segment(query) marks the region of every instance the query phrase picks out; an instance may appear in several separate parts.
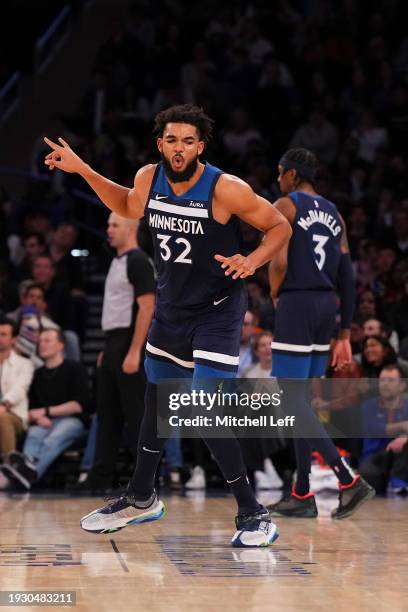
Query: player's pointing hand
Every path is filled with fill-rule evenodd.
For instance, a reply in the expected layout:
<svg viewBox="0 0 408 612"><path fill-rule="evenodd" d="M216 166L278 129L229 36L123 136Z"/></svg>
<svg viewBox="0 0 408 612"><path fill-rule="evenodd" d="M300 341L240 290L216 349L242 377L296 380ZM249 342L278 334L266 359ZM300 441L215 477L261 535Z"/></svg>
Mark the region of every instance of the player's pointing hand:
<svg viewBox="0 0 408 612"><path fill-rule="evenodd" d="M214 259L222 264L221 266L225 271L225 277L233 274L232 278L235 280L239 278L245 278L254 274L256 269L254 265L251 262L249 258L239 254L234 255L230 257L226 257L218 254L214 255Z"/></svg>
<svg viewBox="0 0 408 612"><path fill-rule="evenodd" d="M71 149L67 142L61 138L57 138L61 144L58 144L45 137L44 141L49 145L52 150L45 158L44 163L48 166L50 170L57 168L69 173L80 173L86 166L85 162Z"/></svg>

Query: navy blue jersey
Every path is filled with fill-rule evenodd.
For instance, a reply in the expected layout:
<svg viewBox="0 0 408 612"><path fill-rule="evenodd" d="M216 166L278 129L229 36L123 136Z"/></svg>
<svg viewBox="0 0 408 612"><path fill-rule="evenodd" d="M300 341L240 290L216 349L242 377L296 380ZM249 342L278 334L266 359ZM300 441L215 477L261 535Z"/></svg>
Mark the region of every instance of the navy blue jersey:
<svg viewBox="0 0 408 612"><path fill-rule="evenodd" d="M201 308L233 291L244 288L242 280L232 280L232 276L226 277L220 263L213 258L216 253L230 256L242 251L242 245L239 220L233 216L225 226L214 220L212 213L212 199L216 183L222 173L219 169L207 163L198 181L183 196L177 196L173 191L168 181L161 162L156 169L145 211L146 218L153 238L158 287L157 291L158 305L186 309Z"/></svg>
<svg viewBox="0 0 408 612"><path fill-rule="evenodd" d="M296 205L296 215L292 227L293 232L288 249L288 266L286 275L280 291L301 290L332 290L336 288L338 270L341 254L340 244L342 232L342 227L339 214L336 207L333 203L321 196L308 194L303 192L293 192L288 195Z"/></svg>

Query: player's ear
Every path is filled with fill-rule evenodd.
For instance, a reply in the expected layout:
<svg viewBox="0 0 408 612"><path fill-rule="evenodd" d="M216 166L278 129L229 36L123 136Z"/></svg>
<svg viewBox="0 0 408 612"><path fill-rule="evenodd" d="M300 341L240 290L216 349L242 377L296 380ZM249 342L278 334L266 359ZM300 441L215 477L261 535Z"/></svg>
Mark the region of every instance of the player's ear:
<svg viewBox="0 0 408 612"><path fill-rule="evenodd" d="M204 141L199 141L198 146L198 155L201 155L205 147L205 145Z"/></svg>
<svg viewBox="0 0 408 612"><path fill-rule="evenodd" d="M160 153L162 153L163 147L163 139L161 138L157 138L157 147Z"/></svg>

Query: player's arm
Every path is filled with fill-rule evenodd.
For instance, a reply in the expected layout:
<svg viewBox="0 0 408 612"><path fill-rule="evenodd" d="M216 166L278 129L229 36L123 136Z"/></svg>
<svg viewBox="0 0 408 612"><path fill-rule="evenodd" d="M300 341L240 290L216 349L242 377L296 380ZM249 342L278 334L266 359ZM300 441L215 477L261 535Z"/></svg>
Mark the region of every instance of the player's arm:
<svg viewBox="0 0 408 612"><path fill-rule="evenodd" d="M270 290L272 301L276 304L280 287L282 284L286 275L288 260L288 251L289 241L272 259L269 265L269 278ZM288 197L279 198L274 204L274 207L281 212L292 226L296 213L296 209L292 200Z"/></svg>
<svg viewBox="0 0 408 612"><path fill-rule="evenodd" d="M350 331L355 305L356 290L349 248L345 223L342 217L339 215L342 228L341 243L340 242L341 254L338 272L338 287L340 299L340 318L341 318L339 335L334 347L332 355L332 361L331 365L336 369L340 369L351 362L352 356L350 341Z"/></svg>
<svg viewBox="0 0 408 612"><path fill-rule="evenodd" d="M45 164L51 170L57 168L69 173L78 173L83 177L101 200L108 208L122 217L140 219L144 213L144 207L154 171L154 166L150 165L141 168L136 175L133 189L125 187L114 182L99 174L78 156L62 138L58 139L61 144L55 143L44 137L45 142L53 149L45 158Z"/></svg>
<svg viewBox="0 0 408 612"><path fill-rule="evenodd" d="M235 215L250 225L263 232L264 237L260 245L246 257L240 254L236 254L230 257L226 257L220 254L215 255L215 259L220 262L225 270L226 277L232 274L233 279L245 278L253 274L257 269L271 260L288 242L292 233L290 225L284 216L265 199L255 194L248 184L235 177L223 174L217 186L217 200L222 201L222 209L230 215Z"/></svg>

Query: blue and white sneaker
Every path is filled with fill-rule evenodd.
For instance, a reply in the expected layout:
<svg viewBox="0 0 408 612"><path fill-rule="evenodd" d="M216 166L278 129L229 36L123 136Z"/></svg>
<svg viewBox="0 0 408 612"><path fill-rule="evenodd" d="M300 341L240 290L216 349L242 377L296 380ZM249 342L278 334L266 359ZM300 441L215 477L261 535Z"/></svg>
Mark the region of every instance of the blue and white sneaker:
<svg viewBox="0 0 408 612"><path fill-rule="evenodd" d="M85 530L92 533L110 533L118 531L129 525L153 521L162 518L166 513L165 505L158 498L155 491L147 501L137 501L133 495L128 490L122 495L115 498L105 506L95 510L83 517L80 522L81 527Z"/></svg>
<svg viewBox="0 0 408 612"><path fill-rule="evenodd" d="M235 521L237 530L231 541L232 546L241 548L252 547L266 547L270 545L279 537L279 533L277 527L272 521L269 513L264 507L252 514L243 514L236 516Z"/></svg>

